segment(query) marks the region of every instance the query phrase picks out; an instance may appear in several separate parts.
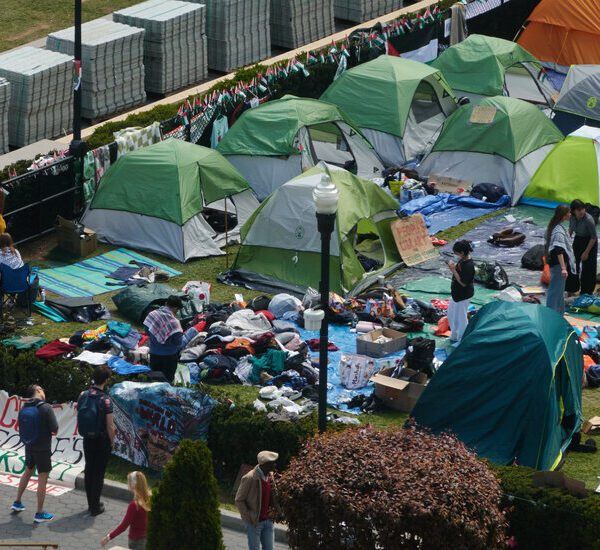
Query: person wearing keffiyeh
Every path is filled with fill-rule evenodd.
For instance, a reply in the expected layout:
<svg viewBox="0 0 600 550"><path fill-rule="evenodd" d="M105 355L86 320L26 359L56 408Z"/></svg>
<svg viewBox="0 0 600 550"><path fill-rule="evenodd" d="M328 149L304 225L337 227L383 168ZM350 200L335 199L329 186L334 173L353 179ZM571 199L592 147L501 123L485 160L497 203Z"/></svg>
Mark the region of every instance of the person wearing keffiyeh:
<svg viewBox="0 0 600 550"><path fill-rule="evenodd" d="M150 340L150 366L153 371L162 371L168 382L172 384L177 367L180 351L183 346L183 331L180 323L176 315L183 305L180 297L170 295L164 306L149 313L143 323Z"/></svg>

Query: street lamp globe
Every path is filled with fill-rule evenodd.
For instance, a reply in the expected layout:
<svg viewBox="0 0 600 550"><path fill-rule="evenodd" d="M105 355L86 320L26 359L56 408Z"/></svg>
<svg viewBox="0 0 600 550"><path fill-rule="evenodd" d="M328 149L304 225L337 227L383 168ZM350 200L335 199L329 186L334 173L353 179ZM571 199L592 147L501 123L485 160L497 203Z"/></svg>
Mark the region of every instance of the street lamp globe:
<svg viewBox="0 0 600 550"><path fill-rule="evenodd" d="M313 191L313 199L315 203L317 214L336 214L338 202L339 197L339 193L336 187L331 180L329 174L325 173L321 175L321 179Z"/></svg>

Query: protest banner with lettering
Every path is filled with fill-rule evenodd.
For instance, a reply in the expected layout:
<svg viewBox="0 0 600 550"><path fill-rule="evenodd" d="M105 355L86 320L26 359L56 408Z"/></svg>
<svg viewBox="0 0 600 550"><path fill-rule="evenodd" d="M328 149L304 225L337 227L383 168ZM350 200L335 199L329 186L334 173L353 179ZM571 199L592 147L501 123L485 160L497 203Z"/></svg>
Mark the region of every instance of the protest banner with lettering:
<svg viewBox="0 0 600 550"><path fill-rule="evenodd" d="M168 462L182 439L206 439L212 410L217 402L210 397L196 390L182 387L174 387L166 383L139 383L126 381L115 385L110 392L113 403L113 409L116 431L113 453L137 465L159 470Z"/></svg>
<svg viewBox="0 0 600 550"><path fill-rule="evenodd" d="M391 227L393 236L402 259L407 266L413 266L435 257L439 254L431 242L423 216L419 213L392 222Z"/></svg>
<svg viewBox="0 0 600 550"><path fill-rule="evenodd" d="M52 462L53 468L48 479L54 484L74 487L76 477L84 469L83 441L77 430L77 416L75 404L71 403L52 404L58 422L59 428L57 435L52 438ZM0 474L6 474L10 476L21 476L25 470L25 449L20 440L18 428L18 414L26 399L15 395L9 396L6 391L0 390ZM0 481L10 478L3 477Z"/></svg>

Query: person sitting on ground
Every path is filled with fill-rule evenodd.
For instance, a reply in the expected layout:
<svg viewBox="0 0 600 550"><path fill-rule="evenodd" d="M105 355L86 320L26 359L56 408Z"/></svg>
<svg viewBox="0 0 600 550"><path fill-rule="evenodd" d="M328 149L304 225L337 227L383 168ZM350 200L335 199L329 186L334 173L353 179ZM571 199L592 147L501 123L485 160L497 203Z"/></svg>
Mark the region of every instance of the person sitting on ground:
<svg viewBox="0 0 600 550"><path fill-rule="evenodd" d="M101 546L106 546L108 542L114 539L122 533L129 527L128 540L128 548L135 550L145 550L146 546L148 515L151 509L150 502L151 495L146 478L142 472L134 471L129 473L127 477L129 490L133 493L133 499L129 504L125 515L119 526L102 538L100 542Z"/></svg>
<svg viewBox="0 0 600 550"><path fill-rule="evenodd" d="M13 269L17 269L23 266L24 263L19 252L15 247L11 235L8 233L0 233L0 264L4 264Z"/></svg>
<svg viewBox="0 0 600 550"><path fill-rule="evenodd" d="M235 497L235 503L246 526L247 532L248 550L272 550L274 546L274 530L273 523L270 517L270 510L273 506L277 506L276 495L276 490L273 478L273 472L279 456L276 452L264 451L257 454L258 465L243 477Z"/></svg>
<svg viewBox="0 0 600 550"><path fill-rule="evenodd" d="M451 292L451 297L449 303L447 316L451 332L450 340L454 342L460 342L468 323L468 309L470 304L470 300L474 294L474 285L475 265L470 255L473 250L471 243L466 240L461 240L454 243L453 250L458 259L458 263L449 262L448 267L452 273Z"/></svg>
<svg viewBox="0 0 600 550"><path fill-rule="evenodd" d="M32 385L27 388L25 396L29 399L21 409L18 416L21 440L25 445L25 471L21 477L18 488L16 498L11 507L14 512L23 512L26 508L20 501L35 469L37 469L37 509L34 519L35 524L53 520L53 514L44 511L43 508L49 474L52 469L51 456L52 458L51 445L52 436L58 432L58 424L52 406L45 402L45 391L38 385Z"/></svg>

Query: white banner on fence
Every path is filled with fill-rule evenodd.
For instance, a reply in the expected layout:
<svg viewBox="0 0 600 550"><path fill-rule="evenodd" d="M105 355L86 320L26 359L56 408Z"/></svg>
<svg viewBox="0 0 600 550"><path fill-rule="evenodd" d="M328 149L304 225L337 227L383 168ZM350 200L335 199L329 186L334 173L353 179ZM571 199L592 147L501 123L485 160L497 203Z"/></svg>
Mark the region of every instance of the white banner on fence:
<svg viewBox="0 0 600 550"><path fill-rule="evenodd" d="M84 467L83 442L77 431L77 417L75 404L53 404L53 409L57 418L59 429L57 435L52 438L52 462L53 468L49 477L51 483L74 488L76 476L82 472ZM25 449L20 441L18 429L18 413L26 399L16 396L9 396L7 392L0 390L0 474L8 474L14 476L20 476L25 470Z"/></svg>

